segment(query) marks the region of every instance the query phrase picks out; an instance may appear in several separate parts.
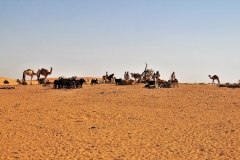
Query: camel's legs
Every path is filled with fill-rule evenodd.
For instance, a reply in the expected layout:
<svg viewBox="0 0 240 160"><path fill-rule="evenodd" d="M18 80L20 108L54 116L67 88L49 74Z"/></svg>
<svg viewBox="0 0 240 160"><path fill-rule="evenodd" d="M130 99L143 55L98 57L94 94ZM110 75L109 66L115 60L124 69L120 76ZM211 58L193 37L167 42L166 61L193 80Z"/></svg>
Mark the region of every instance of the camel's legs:
<svg viewBox="0 0 240 160"><path fill-rule="evenodd" d="M215 79L213 79L212 84L215 84Z"/></svg>
<svg viewBox="0 0 240 160"><path fill-rule="evenodd" d="M25 80L26 75L24 71L23 75L23 79L21 80L25 81Z"/></svg>
<svg viewBox="0 0 240 160"><path fill-rule="evenodd" d="M30 85L32 85L32 81L33 75L31 77Z"/></svg>

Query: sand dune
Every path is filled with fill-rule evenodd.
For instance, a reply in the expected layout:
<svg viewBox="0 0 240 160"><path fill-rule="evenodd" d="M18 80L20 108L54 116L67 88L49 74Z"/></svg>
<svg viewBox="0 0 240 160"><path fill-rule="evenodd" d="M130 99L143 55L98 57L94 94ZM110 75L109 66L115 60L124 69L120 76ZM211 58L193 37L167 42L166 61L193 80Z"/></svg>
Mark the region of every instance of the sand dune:
<svg viewBox="0 0 240 160"><path fill-rule="evenodd" d="M14 79L3 77L0 76L0 85L18 85L18 82L16 82L17 78L16 80ZM103 78L95 77L79 77L77 78L82 78L90 80L93 79L99 79L99 80ZM33 86L34 85L37 85L38 83L37 79L36 78L35 76L32 81ZM54 77L56 78L48 78L46 79L50 81L48 82L55 82L53 81L59 78ZM29 85L30 83L30 77L28 76L26 76L26 81ZM4 82L3 84L4 80L8 80L9 84L4 84ZM42 78L44 77L39 77Z"/></svg>
<svg viewBox="0 0 240 160"><path fill-rule="evenodd" d="M0 77L0 85L18 85L19 83L18 84L17 79L13 79L4 77ZM37 85L38 84L37 80L34 80L33 78L32 83L33 85ZM29 85L30 83L30 77L26 77L26 81ZM4 82L3 84L4 80L8 80L9 84L4 84Z"/></svg>
<svg viewBox="0 0 240 160"><path fill-rule="evenodd" d="M44 87L40 85L17 85L13 90L0 90L0 151L1 149L0 159L155 159L175 159L179 160L192 159L239 159L240 155L240 142L239 138L240 132L240 121L239 117L240 107L240 90L221 87L217 87L212 85L199 85L195 84L189 85L180 84L180 88L170 89L151 89L143 88L144 84L121 86L117 86L113 84L103 84L94 86L84 85L82 89L65 90L65 89L56 90L49 87Z"/></svg>
<svg viewBox="0 0 240 160"><path fill-rule="evenodd" d="M17 80L15 80L10 78L2 77L0 75L0 85L5 85L4 82L6 79L9 83L9 85L16 85L19 83L15 81Z"/></svg>

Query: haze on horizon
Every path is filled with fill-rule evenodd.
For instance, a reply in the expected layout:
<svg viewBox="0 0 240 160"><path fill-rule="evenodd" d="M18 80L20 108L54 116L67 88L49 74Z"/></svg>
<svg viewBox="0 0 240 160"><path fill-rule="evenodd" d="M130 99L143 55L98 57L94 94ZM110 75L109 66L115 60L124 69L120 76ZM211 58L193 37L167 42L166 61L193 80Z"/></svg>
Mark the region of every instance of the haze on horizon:
<svg viewBox="0 0 240 160"><path fill-rule="evenodd" d="M218 75L222 83L226 82L235 83L240 79L239 69L240 49L240 1L234 0L227 1L225 0L211 1L205 0L198 1L180 0L172 0L168 1L162 0L157 1L137 0L125 0L117 1L105 0L101 1L95 0L69 0L34 1L24 0L19 1L13 0L0 0L0 76L18 79L21 79L23 71L27 69L32 69L36 71L41 68L45 68L49 70L53 66L53 71L49 78L63 76L88 76L101 77L107 70L109 74L114 73L117 78L122 78L125 71L142 73L145 67L145 62L148 62L148 67L160 72L162 79L168 79L174 70L179 82L211 82L208 75Z"/></svg>

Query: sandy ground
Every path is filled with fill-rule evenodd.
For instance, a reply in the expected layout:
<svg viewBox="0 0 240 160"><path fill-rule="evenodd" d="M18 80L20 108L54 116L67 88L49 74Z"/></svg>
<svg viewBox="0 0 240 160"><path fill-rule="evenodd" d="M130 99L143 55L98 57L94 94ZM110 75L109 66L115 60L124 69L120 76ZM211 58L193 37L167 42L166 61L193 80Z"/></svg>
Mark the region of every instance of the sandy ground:
<svg viewBox="0 0 240 160"><path fill-rule="evenodd" d="M82 89L67 90L63 89L59 90L39 85L16 85L14 90L0 90L0 159L74 159L166 159L191 160L196 159L205 160L218 159L216 160L236 159L240 159L240 89L220 88L210 85L187 85L181 84L179 88L171 89L153 89L143 88L144 84L117 86L113 84L103 84L94 86L88 85L84 85Z"/></svg>
<svg viewBox="0 0 240 160"><path fill-rule="evenodd" d="M4 81L7 80L8 81L10 85L18 85L18 81L17 83L16 80L13 79L0 76L0 85L4 85Z"/></svg>

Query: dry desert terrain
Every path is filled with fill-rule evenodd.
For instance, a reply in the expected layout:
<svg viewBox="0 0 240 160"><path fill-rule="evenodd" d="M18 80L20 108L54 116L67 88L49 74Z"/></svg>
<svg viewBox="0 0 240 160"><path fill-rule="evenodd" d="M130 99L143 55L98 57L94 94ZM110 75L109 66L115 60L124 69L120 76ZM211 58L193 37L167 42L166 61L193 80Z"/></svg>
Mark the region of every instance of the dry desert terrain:
<svg viewBox="0 0 240 160"><path fill-rule="evenodd" d="M154 159L152 160L164 159L191 160L196 159L200 160L213 159L221 160L232 159L240 159L240 89L225 88L212 85L204 85L194 84L190 85L180 84L179 88L170 88L152 89L144 88L144 84L128 85L101 84L96 86L85 85L80 89L54 89L50 86L44 87L41 85L14 85L15 89L0 89L0 159L4 160L9 159L67 159L71 160L78 159Z"/></svg>

